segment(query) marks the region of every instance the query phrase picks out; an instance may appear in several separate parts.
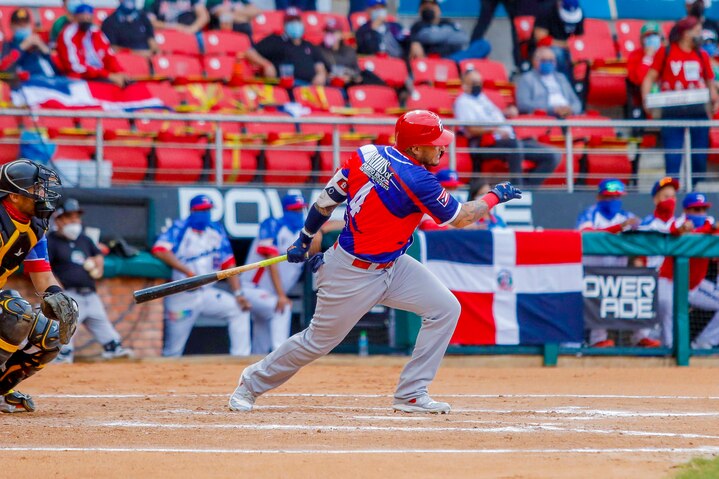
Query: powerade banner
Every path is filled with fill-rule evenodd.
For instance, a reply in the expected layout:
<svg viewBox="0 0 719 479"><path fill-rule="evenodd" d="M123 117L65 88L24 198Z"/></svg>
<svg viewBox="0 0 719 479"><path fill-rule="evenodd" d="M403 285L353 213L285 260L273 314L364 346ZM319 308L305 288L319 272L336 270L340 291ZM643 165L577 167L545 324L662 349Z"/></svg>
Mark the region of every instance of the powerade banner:
<svg viewBox="0 0 719 479"><path fill-rule="evenodd" d="M651 268L585 267L583 292L585 324L587 328L594 328L624 330L635 330L641 328L650 327L657 323L656 309L657 305L657 271Z"/></svg>
<svg viewBox="0 0 719 479"><path fill-rule="evenodd" d="M520 232L509 230L477 231L452 230L425 233L425 264L455 294L462 306L462 313L450 344L459 345L527 345L581 341L583 337L582 292L581 235L575 231Z"/></svg>

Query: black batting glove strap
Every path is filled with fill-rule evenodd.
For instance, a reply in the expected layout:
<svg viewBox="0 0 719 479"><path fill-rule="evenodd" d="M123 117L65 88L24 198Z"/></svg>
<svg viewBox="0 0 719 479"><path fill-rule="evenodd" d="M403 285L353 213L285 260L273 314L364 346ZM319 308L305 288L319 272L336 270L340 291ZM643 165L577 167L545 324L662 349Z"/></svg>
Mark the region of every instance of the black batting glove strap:
<svg viewBox="0 0 719 479"><path fill-rule="evenodd" d="M288 248L287 253L288 261L291 263L298 263L306 261L308 258L308 251L313 238L307 235L304 231L300 231L298 239Z"/></svg>

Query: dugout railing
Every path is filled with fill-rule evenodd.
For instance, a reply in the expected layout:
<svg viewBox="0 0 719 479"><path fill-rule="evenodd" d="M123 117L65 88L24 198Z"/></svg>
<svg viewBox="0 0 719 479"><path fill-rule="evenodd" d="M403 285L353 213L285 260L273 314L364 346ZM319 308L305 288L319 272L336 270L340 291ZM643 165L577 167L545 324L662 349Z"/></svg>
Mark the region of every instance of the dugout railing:
<svg viewBox="0 0 719 479"><path fill-rule="evenodd" d="M0 137L0 145L7 145L6 153L0 156L0 161L9 161L21 141L20 131L41 132L40 136L22 139L23 144L42 148L52 143L67 150L77 147L86 149L84 161L77 164L77 169L90 171L96 177L93 182L74 186L120 186L128 184L127 174L132 175L132 168L117 166L111 172L109 161L118 150L137 148L175 150L203 158L196 172L176 158L167 181L153 179L169 173L150 161L145 176L128 181L132 184L176 184L201 183L219 186L260 182L275 185L321 184L348 154L364 143L389 141L388 131L394 124L394 118L319 116L306 117L181 113L169 113L158 111L124 112L6 109L0 112L0 117L17 117L23 125L17 129L5 129ZM579 119L561 120L542 117L497 123L486 122L460 123L453 119L443 120L446 126L459 131L462 126L496 127L510 125L522 137L538 138L543 147L562 153L562 162L557 170L545 180L541 187L567 191L592 190L603 177L617 177L625 179L633 189L648 189L655 180L663 175L663 153L674 153L683 155L681 178L684 190L691 191L697 181L706 181L701 187L712 189L711 182L719 180L719 172L711 166L719 162L719 121L645 120L624 120L592 119L590 114ZM499 181L509 177L506 166L492 158L493 154L513 151L484 146L470 147L462 137L450 147L444 165L458 170L465 182L478 177ZM246 172L241 162L233 159L249 152L263 158L282 152L287 170L272 171L257 163ZM683 128L685 140L682 149L668 150L656 145L662 127ZM698 150L692 147L690 131L692 127L710 128L710 148ZM690 159L693 151L709 154L710 171L699 178L693 171ZM162 124L183 124L182 133L162 139ZM130 137L113 131L113 122L119 119L131 121ZM71 119L83 128L65 127L52 123L60 119ZM292 164L292 156L312 159L304 168ZM264 133L247 133L247 125L265 125ZM108 174L126 173L123 180L110 179ZM287 127L295 129L294 133L286 132Z"/></svg>

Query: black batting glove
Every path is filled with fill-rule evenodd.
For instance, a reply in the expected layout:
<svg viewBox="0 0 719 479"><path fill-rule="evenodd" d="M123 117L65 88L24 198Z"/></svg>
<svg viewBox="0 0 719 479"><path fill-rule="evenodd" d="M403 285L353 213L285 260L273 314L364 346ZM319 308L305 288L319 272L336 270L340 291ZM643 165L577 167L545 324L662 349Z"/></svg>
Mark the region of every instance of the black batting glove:
<svg viewBox="0 0 719 479"><path fill-rule="evenodd" d="M306 234L301 229L298 239L288 248L287 252L288 262L293 263L300 263L306 261L308 258L308 252L313 238Z"/></svg>

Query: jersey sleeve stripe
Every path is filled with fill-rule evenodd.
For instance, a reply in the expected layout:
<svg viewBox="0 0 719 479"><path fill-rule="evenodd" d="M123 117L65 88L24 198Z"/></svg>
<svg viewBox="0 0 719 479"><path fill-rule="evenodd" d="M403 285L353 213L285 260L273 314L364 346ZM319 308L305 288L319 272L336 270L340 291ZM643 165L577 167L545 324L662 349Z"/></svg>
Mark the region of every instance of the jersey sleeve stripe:
<svg viewBox="0 0 719 479"><path fill-rule="evenodd" d="M51 267L49 262L43 258L36 259L27 259L23 262L24 268L25 273L32 273L47 272L51 271Z"/></svg>
<svg viewBox="0 0 719 479"><path fill-rule="evenodd" d="M457 217L458 216L461 209L462 205L461 203L458 203L457 207L454 213L450 219L445 222L440 224L439 226L445 226L453 222Z"/></svg>

